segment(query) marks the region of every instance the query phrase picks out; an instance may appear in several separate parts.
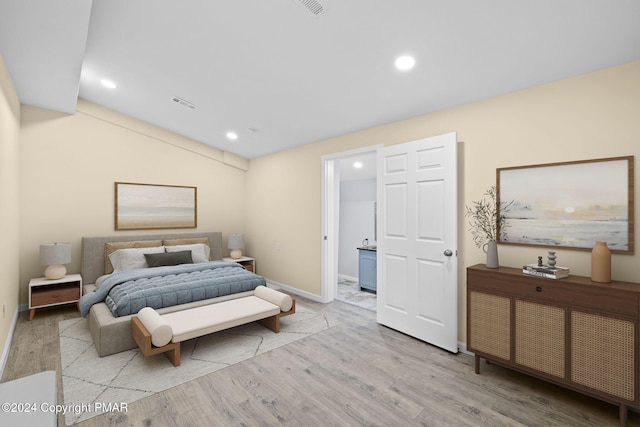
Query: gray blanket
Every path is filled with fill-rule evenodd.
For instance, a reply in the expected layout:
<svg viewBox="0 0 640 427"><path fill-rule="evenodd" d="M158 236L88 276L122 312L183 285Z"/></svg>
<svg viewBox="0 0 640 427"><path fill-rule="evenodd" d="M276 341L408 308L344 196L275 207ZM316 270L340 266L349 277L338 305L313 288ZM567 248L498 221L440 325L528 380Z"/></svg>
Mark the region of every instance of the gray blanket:
<svg viewBox="0 0 640 427"><path fill-rule="evenodd" d="M104 301L109 307L115 317L135 314L144 307L151 307L156 309L253 290L258 286L267 284L264 278L248 271L237 263L220 261L132 270L112 274L99 285L95 291L82 296L79 303L82 316L86 316L92 305Z"/></svg>

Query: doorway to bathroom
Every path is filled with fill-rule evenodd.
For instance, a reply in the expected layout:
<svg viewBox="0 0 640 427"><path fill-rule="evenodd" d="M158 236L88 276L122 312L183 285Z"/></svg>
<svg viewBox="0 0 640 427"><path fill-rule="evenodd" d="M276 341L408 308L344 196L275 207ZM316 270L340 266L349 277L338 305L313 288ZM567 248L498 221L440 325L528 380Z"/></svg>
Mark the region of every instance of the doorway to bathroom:
<svg viewBox="0 0 640 427"><path fill-rule="evenodd" d="M376 151L377 167L377 209L376 274L377 278L376 319L378 323L451 351L457 352L457 231L457 134L451 133L430 137L394 145L323 157L322 203L322 295L325 302L335 300L338 272L340 216L340 166L337 160L350 158L368 151Z"/></svg>
<svg viewBox="0 0 640 427"><path fill-rule="evenodd" d="M323 230L324 236L323 259L323 300L330 301L334 299L375 311L377 302L375 289L376 271L376 241L377 155L379 146L328 155L323 157Z"/></svg>

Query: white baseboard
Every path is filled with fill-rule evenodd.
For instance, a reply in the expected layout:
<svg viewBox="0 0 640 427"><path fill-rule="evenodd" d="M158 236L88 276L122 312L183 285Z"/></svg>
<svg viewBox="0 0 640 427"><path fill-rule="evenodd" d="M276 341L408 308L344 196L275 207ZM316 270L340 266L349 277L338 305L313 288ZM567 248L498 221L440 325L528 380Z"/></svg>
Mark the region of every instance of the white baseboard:
<svg viewBox="0 0 640 427"><path fill-rule="evenodd" d="M466 343L460 342L458 342L458 351L471 356L475 356L473 355L475 354L467 350L466 345Z"/></svg>
<svg viewBox="0 0 640 427"><path fill-rule="evenodd" d="M2 355L0 359L0 378L2 377L6 363L8 359L9 354L13 336L17 324L18 316L20 311L18 306L15 312L13 318L11 326L5 343L3 349Z"/></svg>
<svg viewBox="0 0 640 427"><path fill-rule="evenodd" d="M309 299L318 302L322 303L322 297L318 295L307 292L272 280L266 279L267 284L275 288L279 288L286 291Z"/></svg>

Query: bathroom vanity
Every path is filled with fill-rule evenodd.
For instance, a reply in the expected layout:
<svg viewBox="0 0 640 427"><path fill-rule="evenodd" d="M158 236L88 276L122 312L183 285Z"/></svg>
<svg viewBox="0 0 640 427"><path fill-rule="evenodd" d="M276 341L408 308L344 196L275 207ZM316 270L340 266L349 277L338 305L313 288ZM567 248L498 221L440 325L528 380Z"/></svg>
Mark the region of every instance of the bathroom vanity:
<svg viewBox="0 0 640 427"><path fill-rule="evenodd" d="M361 290L369 291L375 293L377 290L377 255L376 246L364 246L358 247L359 255L359 284Z"/></svg>

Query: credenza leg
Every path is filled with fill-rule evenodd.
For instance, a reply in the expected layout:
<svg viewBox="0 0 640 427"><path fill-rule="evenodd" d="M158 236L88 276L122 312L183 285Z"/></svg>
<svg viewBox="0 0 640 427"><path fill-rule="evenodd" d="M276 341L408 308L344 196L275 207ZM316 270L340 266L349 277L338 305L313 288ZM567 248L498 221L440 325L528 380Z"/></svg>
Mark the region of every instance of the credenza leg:
<svg viewBox="0 0 640 427"><path fill-rule="evenodd" d="M475 358L474 362L475 366L475 373L478 374L480 373L480 356L476 354L475 353Z"/></svg>
<svg viewBox="0 0 640 427"><path fill-rule="evenodd" d="M620 426L623 427L627 427L628 414L628 410L627 405L621 404L620 403L619 410L619 416Z"/></svg>

